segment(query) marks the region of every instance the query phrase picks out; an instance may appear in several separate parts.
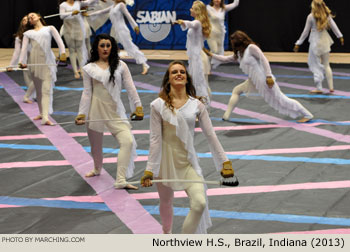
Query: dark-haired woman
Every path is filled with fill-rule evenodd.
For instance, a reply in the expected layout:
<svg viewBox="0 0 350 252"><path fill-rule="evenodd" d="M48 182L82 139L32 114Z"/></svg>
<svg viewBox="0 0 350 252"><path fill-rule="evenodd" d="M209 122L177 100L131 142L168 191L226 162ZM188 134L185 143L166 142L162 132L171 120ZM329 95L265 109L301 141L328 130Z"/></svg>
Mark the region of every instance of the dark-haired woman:
<svg viewBox="0 0 350 252"><path fill-rule="evenodd" d="M19 65L23 68L27 68L27 59L30 63L29 68L34 84L37 96L37 102L39 107L40 115L36 116L34 120L41 120L41 124L50 126L54 124L48 118L49 113L52 113L53 91L54 84L57 78L56 75L57 69L55 56L51 49L51 41L53 36L59 48L60 56L60 61L66 61L65 46L58 32L54 26L46 26L46 23L40 15L36 13L30 13L28 16L29 21L27 25L29 29L24 34L22 47L19 61ZM28 57L27 58L28 49L29 45L31 49Z"/></svg>
<svg viewBox="0 0 350 252"><path fill-rule="evenodd" d="M297 101L289 98L282 93L277 83L275 83L275 78L273 75L268 61L259 47L252 40L247 34L241 31L235 31L230 37L230 39L234 54L231 56L225 56L212 54L211 52L207 51L208 55L223 62L232 62L238 60L240 63L240 67L244 73L248 75L248 79L234 88L226 111L223 116L223 120L228 120L232 111L236 106L239 100L240 94L245 93L249 96L249 93L259 93L269 105L280 113L294 118L301 117L297 122L306 122L312 119L313 115Z"/></svg>
<svg viewBox="0 0 350 252"><path fill-rule="evenodd" d="M213 157L216 168L224 178L233 177L234 173L231 161L229 161L214 131L207 111L204 104L197 98L195 89L190 76L186 69L185 65L180 61L174 61L170 63L164 76L160 93L158 98L151 103L150 136L150 151L147 166L141 181L141 185L146 187L151 186L153 177L161 179L170 179L203 180L203 176L195 150L193 141L196 118L198 119L203 132L207 138ZM172 204L174 195L174 190L185 190L190 200L190 210L184 222L182 229L182 233L206 233L207 228L211 226L211 222L208 211L207 199L204 185L200 183L167 183L157 183L157 188L160 200L160 204L159 209L164 233L171 233L173 220L173 208Z"/></svg>
<svg viewBox="0 0 350 252"><path fill-rule="evenodd" d="M21 21L17 32L14 36L15 36L15 46L13 55L10 63L10 67L7 67L6 71L12 71L13 67L17 66L22 46L23 34L27 29L28 17L27 15L23 17ZM32 104L32 100L29 98L33 98L36 96L34 90L35 92L35 89L33 81L29 72L30 71L23 71L23 74L24 80L27 86L27 90L23 98L23 102ZM29 55L30 48L28 48L28 53Z"/></svg>
<svg viewBox="0 0 350 252"><path fill-rule="evenodd" d="M114 185L116 188L135 189L139 188L126 183L126 178L132 176L134 168L134 159L136 156L136 143L131 131L131 126L126 115L124 107L121 98L122 85L126 89L130 103L130 107L131 111L135 111L131 116L136 116L138 120L143 120L143 108L129 70L126 64L119 59L118 51L118 47L114 38L106 34L101 34L96 37L92 46L91 57L88 64L83 67L83 76L84 90L81 98L78 115L76 118L76 124L80 125L85 123L85 120L91 120L96 121L87 123L88 136L91 146L91 151L94 162L94 169L85 176L90 177L99 175L101 171L103 162L102 147L103 132L106 126L116 139L120 146L118 156L116 182Z"/></svg>

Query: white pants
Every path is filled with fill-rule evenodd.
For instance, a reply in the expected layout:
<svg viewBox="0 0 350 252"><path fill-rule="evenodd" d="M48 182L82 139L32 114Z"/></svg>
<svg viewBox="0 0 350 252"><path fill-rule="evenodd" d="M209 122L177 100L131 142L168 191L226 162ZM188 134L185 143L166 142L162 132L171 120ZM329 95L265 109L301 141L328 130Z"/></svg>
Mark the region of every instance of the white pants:
<svg viewBox="0 0 350 252"><path fill-rule="evenodd" d="M184 221L182 229L182 234L192 234L196 231L203 213L205 209L206 205L206 199L205 194L204 185L200 183L192 183L185 191L189 198L190 202L190 210ZM157 183L157 188L160 200L160 204L159 208L162 224L163 229L163 233L172 233L173 215L173 204L174 192L172 188L165 186L161 183ZM190 169L184 179L191 180L202 180L193 169L194 168Z"/></svg>

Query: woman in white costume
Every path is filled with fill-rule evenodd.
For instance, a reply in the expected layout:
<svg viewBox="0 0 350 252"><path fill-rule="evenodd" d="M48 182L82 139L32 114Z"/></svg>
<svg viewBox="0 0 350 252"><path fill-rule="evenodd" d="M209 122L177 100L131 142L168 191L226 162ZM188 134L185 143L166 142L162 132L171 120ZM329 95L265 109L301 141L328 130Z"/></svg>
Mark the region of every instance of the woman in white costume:
<svg viewBox="0 0 350 252"><path fill-rule="evenodd" d="M140 33L139 28L137 24L127 9L126 4L127 3L133 4L133 1L114 0L114 4L105 9L94 12L89 14L89 16L101 15L109 12L109 18L112 23L112 27L113 31L111 32L116 36L115 38L119 44L120 42L124 49L129 55L135 59L137 64L142 64L143 69L142 73L143 75L147 74L149 67L147 63L147 59L145 56L133 42L131 37L130 32L126 24L125 25L124 17L126 17L129 23L132 27L137 35Z"/></svg>
<svg viewBox="0 0 350 252"><path fill-rule="evenodd" d="M55 56L51 49L51 41L53 36L59 48L60 58L59 56L60 61L66 61L65 46L58 32L54 26L46 26L45 22L39 14L35 13L31 13L27 16L29 21L27 25L31 29L24 33L21 52L19 62L20 67L25 68L27 67L27 61L30 63L29 70L35 87L40 114L33 119L36 120L41 120L41 124L46 125L54 125L48 118L49 113L52 113L53 91L54 84L57 79L56 75L57 71ZM31 49L27 60L29 45Z"/></svg>
<svg viewBox="0 0 350 252"><path fill-rule="evenodd" d="M127 65L119 59L117 43L114 38L106 34L100 34L96 37L92 46L90 62L83 67L83 76L84 90L81 98L78 115L75 120L78 125L84 124L86 120L92 120L96 122L87 122L88 135L91 146L91 151L94 162L94 169L85 176L90 177L99 175L101 171L103 160L102 149L103 133L106 126L116 139L120 146L120 150L118 154L116 182L114 185L116 188L135 189L139 188L126 183L126 178L131 177L134 169L134 160L136 157L136 143L131 131L131 126L126 116L125 110L120 96L123 85L127 92L131 111L136 111L130 116L136 120L143 120L143 112L142 105Z"/></svg>
<svg viewBox="0 0 350 252"><path fill-rule="evenodd" d="M203 176L193 143L196 118L198 118L201 128L209 143L209 146L213 156L215 166L217 171L221 171L221 177L228 178L235 176L232 167L232 162L229 161L217 137L213 128L207 111L204 104L197 98L195 89L192 83L192 80L183 62L179 61L174 61L170 63L164 76L160 93L158 98L151 103L150 134L150 151L146 169L144 175L141 179L141 185L145 187L151 186L153 177L161 179L170 179L203 180ZM157 189L159 194L160 204L159 209L164 233L171 233L173 220L173 206L174 190L185 190L190 200L190 210L183 224L182 233L205 233L211 225L206 194L206 189L204 185L200 183L162 182L164 183L157 183Z"/></svg>
<svg viewBox="0 0 350 252"><path fill-rule="evenodd" d="M225 24L225 15L230 11L236 8L239 4L239 0L234 0L234 2L229 4L225 5L224 0L211 0L207 8L209 17L212 27L212 31L209 38L207 40L208 45L212 53L220 55L224 55L224 45L226 29ZM213 58L211 61L213 68L216 68L221 63Z"/></svg>
<svg viewBox="0 0 350 252"><path fill-rule="evenodd" d="M69 56L70 60L74 73L75 78L80 78L80 70L82 66L86 63L88 56L88 52L85 43L86 33L86 29L82 15L79 14L82 8L96 3L99 0L74 1L76 0L59 0L59 9L60 17L63 21L63 27L62 34L65 40L69 50ZM79 68L77 65L78 62Z"/></svg>
<svg viewBox="0 0 350 252"><path fill-rule="evenodd" d="M187 51L189 66L189 72L192 77L194 86L196 90L197 95L205 97L207 99L206 104L208 107L210 103L210 91L207 76L209 72L208 66L206 66L204 62L209 62L209 59L204 59L202 49L204 45L204 40L210 36L211 32L211 24L210 24L206 7L203 2L197 0L194 1L191 9L190 10L191 15L196 20L190 21L178 19L175 23L180 25L183 30L188 30L187 35L186 47Z"/></svg>
<svg viewBox="0 0 350 252"><path fill-rule="evenodd" d="M252 40L247 34L241 31L235 31L230 37L230 41L233 49L234 55L230 56L216 55L208 51L206 52L214 58L222 62L232 62L238 60L240 64L240 67L244 73L248 75L248 79L234 88L226 111L223 116L223 120L228 120L232 111L236 106L239 100L240 94L245 93L249 96L249 93L258 93L269 105L280 113L295 118L300 117L301 119L297 122L306 122L312 119L313 115L297 101L289 98L282 93L277 83L275 83L275 78L273 75L268 61L261 50Z"/></svg>
<svg viewBox="0 0 350 252"><path fill-rule="evenodd" d="M13 55L10 63L10 67L7 67L6 71L12 71L14 67L18 65L18 62L22 46L23 34L29 28L26 28L28 21L28 17L27 15L22 18L22 19L17 32L14 36L15 36L15 46ZM33 81L29 72L30 71L23 71L23 74L24 80L27 86L27 90L23 98L23 102L32 104L34 102L30 99L35 97L35 89ZM30 48L28 48L28 57L30 50Z"/></svg>
<svg viewBox="0 0 350 252"><path fill-rule="evenodd" d="M307 18L305 28L300 37L295 44L294 49L296 53L299 49L299 47L310 33L309 40L308 66L314 77L314 81L316 84L316 89L311 91L311 93L322 94L322 82L324 79L324 73L325 73L328 85L329 91L334 93L333 76L329 61L330 48L333 43L332 39L327 31L330 27L334 33L340 40L341 45L344 45L344 41L343 36L333 19L330 9L326 5L323 0L313 0L311 4L311 12Z"/></svg>

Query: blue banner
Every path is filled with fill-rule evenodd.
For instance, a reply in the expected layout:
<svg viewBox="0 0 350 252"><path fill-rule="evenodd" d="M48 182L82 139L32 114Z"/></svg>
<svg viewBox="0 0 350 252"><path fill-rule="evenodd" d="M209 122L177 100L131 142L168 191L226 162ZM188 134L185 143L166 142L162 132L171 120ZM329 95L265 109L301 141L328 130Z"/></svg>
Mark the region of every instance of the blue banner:
<svg viewBox="0 0 350 252"><path fill-rule="evenodd" d="M172 23L178 19L189 20L194 20L190 15L190 9L194 1L192 0L172 0L174 1L166 0L136 0L133 6L128 6L128 10L140 27L140 34L136 35L132 28L128 24L133 41L139 48L144 49L178 50L185 50L187 31L182 31L179 25L172 25ZM107 20L106 24L96 31L96 34L103 33L109 33L112 24ZM225 43L225 49L228 49L228 36L226 32ZM204 0L204 4L209 4L210 0ZM228 23L225 21L226 27ZM227 26L226 29L228 31Z"/></svg>

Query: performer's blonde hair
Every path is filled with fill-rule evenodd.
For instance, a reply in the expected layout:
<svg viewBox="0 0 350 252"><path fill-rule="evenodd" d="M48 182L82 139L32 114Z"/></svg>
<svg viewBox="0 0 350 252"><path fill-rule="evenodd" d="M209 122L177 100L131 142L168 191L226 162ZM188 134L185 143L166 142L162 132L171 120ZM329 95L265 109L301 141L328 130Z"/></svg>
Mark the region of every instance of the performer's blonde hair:
<svg viewBox="0 0 350 252"><path fill-rule="evenodd" d="M193 4L192 8L196 15L196 17L195 19L201 22L202 26L202 31L203 35L207 38L210 36L211 30L211 24L209 20L208 13L205 4L201 1L197 0L193 2Z"/></svg>
<svg viewBox="0 0 350 252"><path fill-rule="evenodd" d="M324 29L328 29L329 27L328 18L329 16L334 17L331 13L331 11L326 5L323 0L313 0L311 4L311 12L313 15L316 21L317 29L318 31L322 31Z"/></svg>

